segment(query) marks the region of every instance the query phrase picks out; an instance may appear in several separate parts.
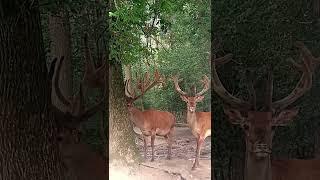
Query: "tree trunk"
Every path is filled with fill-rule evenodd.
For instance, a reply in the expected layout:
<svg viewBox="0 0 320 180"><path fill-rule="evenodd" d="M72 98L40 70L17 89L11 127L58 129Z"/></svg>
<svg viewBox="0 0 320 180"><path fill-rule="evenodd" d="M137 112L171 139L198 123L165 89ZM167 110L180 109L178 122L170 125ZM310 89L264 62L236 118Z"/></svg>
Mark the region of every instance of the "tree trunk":
<svg viewBox="0 0 320 180"><path fill-rule="evenodd" d="M62 65L60 79L60 87L61 91L65 97L70 97L72 94L72 77L71 54L71 44L70 25L68 12L61 7L57 10L55 14L51 13L48 18L49 24L48 22L49 30L49 35L51 43L50 42L51 57L53 58L57 57L59 60L61 56L64 56L64 61ZM52 91L52 103L61 110L65 111L66 108L64 104L59 101L56 95L55 91Z"/></svg>
<svg viewBox="0 0 320 180"><path fill-rule="evenodd" d="M38 5L38 1L4 0L0 2L0 113L0 130L1 134L0 139L0 166L2 170L0 172L0 179L8 180L33 179L60 180L65 179L63 165L59 153L58 145L55 139L54 121L53 116L48 110L50 99L43 42L40 24L40 17Z"/></svg>
<svg viewBox="0 0 320 180"><path fill-rule="evenodd" d="M114 160L119 160L127 164L134 163L138 160L139 156L138 150L135 144L133 128L131 123L129 119L128 111L126 107L126 103L124 91L124 87L122 71L121 64L114 61L110 64L109 75L109 83L110 81L109 90L109 158L112 162Z"/></svg>

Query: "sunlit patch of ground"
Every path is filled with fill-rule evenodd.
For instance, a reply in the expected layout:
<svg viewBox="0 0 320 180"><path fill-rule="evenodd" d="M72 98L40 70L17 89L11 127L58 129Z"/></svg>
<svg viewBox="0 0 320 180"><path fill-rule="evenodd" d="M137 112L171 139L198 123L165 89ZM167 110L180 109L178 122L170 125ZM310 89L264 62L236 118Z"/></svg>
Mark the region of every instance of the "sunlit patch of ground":
<svg viewBox="0 0 320 180"><path fill-rule="evenodd" d="M162 137L156 137L155 144L155 161L150 163L151 156L151 152L150 137L148 144L147 160L140 165L137 169L131 171L131 175L129 179L140 179L138 180L147 179L164 179L173 180L177 179L196 180L206 180L211 179L211 137L207 137L201 151L200 162L200 167L192 172L191 169L195 156L196 146L196 138L192 134L190 128L186 127L176 127L174 142L172 148L172 160L166 160L167 154L167 144L166 140ZM138 145L141 156L143 157L143 142L141 138L137 134L136 142ZM119 177L120 178L124 179L125 178Z"/></svg>
<svg viewBox="0 0 320 180"><path fill-rule="evenodd" d="M110 165L109 174L109 179L112 180L119 180L117 179L124 180L207 180L211 179L210 172L210 160L202 160L200 168L193 171L190 171L192 165L192 161L183 160L179 159L174 159L172 160L160 160L156 162L148 162L141 164L133 169L126 168L121 166Z"/></svg>

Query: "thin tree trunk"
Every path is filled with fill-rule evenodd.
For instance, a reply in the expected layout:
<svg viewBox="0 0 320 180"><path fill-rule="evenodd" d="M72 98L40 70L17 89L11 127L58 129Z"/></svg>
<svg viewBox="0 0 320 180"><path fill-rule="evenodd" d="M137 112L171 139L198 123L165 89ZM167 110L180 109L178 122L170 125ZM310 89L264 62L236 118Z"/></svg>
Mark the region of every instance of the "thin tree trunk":
<svg viewBox="0 0 320 180"><path fill-rule="evenodd" d="M61 56L64 56L64 61L62 65L60 77L60 87L61 91L65 97L70 97L72 94L72 83L73 77L72 79L71 52L71 42L70 25L68 12L61 7L57 10L56 14L50 14L48 19L49 23L48 22L49 30L49 35L51 43L50 42L51 57L53 58L57 57L59 60ZM61 110L65 110L65 105L59 101L56 95L55 91L52 91L52 103Z"/></svg>
<svg viewBox="0 0 320 180"><path fill-rule="evenodd" d="M2 0L0 3L0 113L0 130L1 134L0 139L0 166L2 170L0 172L0 179L7 180L14 180L27 179L34 180L38 179L53 180L61 180L65 179L63 165L59 155L59 151L57 143L54 137L56 133L53 127L55 126L53 116L48 110L50 99L44 50L40 25L40 16L38 6L38 1L24 0Z"/></svg>
<svg viewBox="0 0 320 180"><path fill-rule="evenodd" d="M110 65L109 76L109 80L110 84L109 89L109 158L112 162L112 160L119 160L128 164L133 163L137 161L139 156L138 150L135 144L134 138L134 134L131 122L130 122L125 99L123 78L121 64L114 62Z"/></svg>

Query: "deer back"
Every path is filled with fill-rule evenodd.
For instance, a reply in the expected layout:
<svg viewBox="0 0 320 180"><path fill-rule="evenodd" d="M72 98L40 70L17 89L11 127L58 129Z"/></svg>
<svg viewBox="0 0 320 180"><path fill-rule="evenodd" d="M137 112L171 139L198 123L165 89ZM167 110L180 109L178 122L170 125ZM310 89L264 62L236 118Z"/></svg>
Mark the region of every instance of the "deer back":
<svg viewBox="0 0 320 180"><path fill-rule="evenodd" d="M172 128L174 126L176 119L175 121L175 116L171 113L170 112L154 110L153 109L151 110L147 110L143 112L144 116L144 117L146 120L146 126L149 126L153 128L168 129Z"/></svg>
<svg viewBox="0 0 320 180"><path fill-rule="evenodd" d="M303 179L310 180L316 180L320 179L320 160L308 160L296 159L293 159L289 160L272 160L272 174L273 180L299 180Z"/></svg>

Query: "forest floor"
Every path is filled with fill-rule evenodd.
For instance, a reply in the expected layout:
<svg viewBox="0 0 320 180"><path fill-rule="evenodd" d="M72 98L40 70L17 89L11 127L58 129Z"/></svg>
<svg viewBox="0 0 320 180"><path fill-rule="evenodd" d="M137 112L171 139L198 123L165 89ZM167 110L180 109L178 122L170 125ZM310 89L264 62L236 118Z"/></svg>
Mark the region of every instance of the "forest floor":
<svg viewBox="0 0 320 180"><path fill-rule="evenodd" d="M163 180L161 179L170 180L207 180L211 179L211 137L207 137L201 151L200 160L200 167L195 170L191 171L191 167L192 167L195 156L196 146L196 138L192 134L190 128L186 127L176 127L172 149L172 159L167 161L167 144L166 140L162 137L157 136L155 140L155 148L154 155L155 161L151 163L151 152L150 137L148 144L147 159L142 163L135 169L127 172L129 179L140 180ZM143 147L143 140L137 134L136 142L139 148L140 153L143 158L143 154L144 156ZM122 180L128 179L123 175L126 174L122 169L121 171L123 177L119 176L113 178L122 178Z"/></svg>

